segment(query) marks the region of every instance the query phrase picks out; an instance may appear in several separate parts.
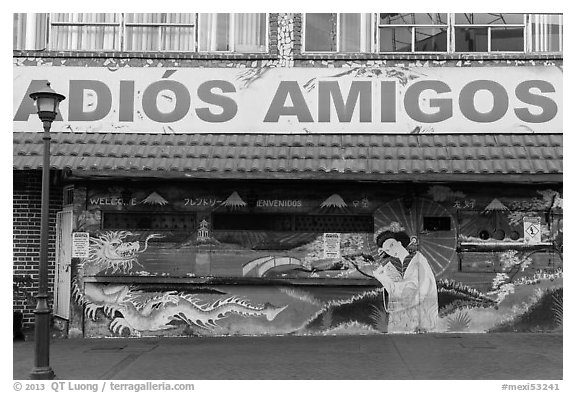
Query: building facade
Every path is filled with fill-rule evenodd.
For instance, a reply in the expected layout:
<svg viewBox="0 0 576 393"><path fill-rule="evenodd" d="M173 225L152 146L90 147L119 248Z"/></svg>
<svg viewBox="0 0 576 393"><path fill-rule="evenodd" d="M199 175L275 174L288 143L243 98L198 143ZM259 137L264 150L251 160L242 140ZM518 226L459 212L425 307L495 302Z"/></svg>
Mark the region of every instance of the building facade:
<svg viewBox="0 0 576 393"><path fill-rule="evenodd" d="M55 90L68 96L52 129L52 291L55 323L68 335L89 337L179 335L363 334L435 332L544 331L562 329L562 14L313 14L14 14L14 275L22 282L36 277L36 230L39 220L38 190L34 185L42 166L40 123L28 95L49 81ZM14 307L30 316L23 300L15 299Z"/></svg>

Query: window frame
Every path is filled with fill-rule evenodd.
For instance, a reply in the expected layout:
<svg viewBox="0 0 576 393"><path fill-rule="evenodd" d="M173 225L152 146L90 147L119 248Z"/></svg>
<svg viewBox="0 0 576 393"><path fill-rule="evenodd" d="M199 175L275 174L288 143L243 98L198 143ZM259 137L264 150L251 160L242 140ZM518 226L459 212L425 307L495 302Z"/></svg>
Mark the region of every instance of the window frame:
<svg viewBox="0 0 576 393"><path fill-rule="evenodd" d="M270 24L269 20L270 14L268 13L264 13L266 18L265 25L265 42L264 46L267 50L260 52L238 52L234 49L236 44L234 35L235 25L236 21L234 15L238 13L228 13L226 14L231 15L230 19L230 23L228 37L230 50L226 51L208 51L200 50L199 40L200 30L200 21L199 14L201 13L196 13L195 50L196 53L247 53L269 53L269 43L270 39L269 30Z"/></svg>
<svg viewBox="0 0 576 393"><path fill-rule="evenodd" d="M114 13L119 17L119 22L79 22L71 21L57 22L53 20L53 14L49 13L45 16L46 24L46 33L44 39L44 43L38 43L34 46L39 49L13 49L16 50L40 50L47 49L51 51L62 51L85 52L103 51L132 53L137 52L159 52L176 53L180 52L191 53L214 53L263 54L270 53L270 13L263 13L265 17L264 29L265 41L263 45L265 50L256 52L252 51L238 52L235 47L236 46L234 33L235 17L235 13L228 13L230 16L230 30L228 38L230 50L224 51L199 51L199 17L200 13L194 13L194 23L150 22L126 22L126 15L129 13ZM173 49L161 49L149 51L126 49L126 40L127 28L131 27L157 27L159 36L162 42L162 27L192 27L194 36L194 49L190 51L184 51ZM80 27L89 26L110 26L119 28L119 33L115 43L116 49L63 49L54 47L54 34L52 34L52 29L59 26L76 26Z"/></svg>
<svg viewBox="0 0 576 393"><path fill-rule="evenodd" d="M303 13L302 28L302 47L304 53L325 54L353 54L359 53L363 54L374 53L375 47L375 43L374 36L375 32L374 27L375 22L374 17L375 13L357 13L363 15L361 14L368 15L368 20L366 23L370 29L367 36L364 38L371 41L368 44L369 50L365 52L345 52L341 51L341 40L340 36L341 22L341 15L344 13L336 13L336 22L335 41L336 50L332 51L310 51L306 49L306 20L308 13Z"/></svg>
<svg viewBox="0 0 576 393"><path fill-rule="evenodd" d="M525 14L526 18L526 52L529 53L561 54L563 53L564 31L563 16L565 15L562 13L553 13L547 14L533 13ZM538 51L534 50L533 41L534 32L532 28L533 21L537 15L553 15L560 16L563 22L559 26L560 33L559 34L559 48L562 48L558 51Z"/></svg>
<svg viewBox="0 0 576 393"><path fill-rule="evenodd" d="M528 48L527 41L528 33L526 32L530 29L528 21L528 14L522 12L523 20L524 20L523 24L460 24L456 23L456 13L451 14L453 18L453 22L451 25L452 34L451 49L452 53L478 54L481 53L499 54L506 53L514 54L523 53L528 53L527 48ZM464 51L458 52L455 47L456 45L456 28L460 27L483 28L487 28L487 51L480 51L476 52ZM508 28L519 28L520 26L523 30L523 46L522 50L512 51L492 51L492 32L493 28L497 29Z"/></svg>
<svg viewBox="0 0 576 393"><path fill-rule="evenodd" d="M446 24L400 24L396 25L392 24L380 24L379 19L379 14L376 14L376 26L375 30L376 42L375 48L377 49L376 53L383 54L446 54L451 52L452 32L450 26L451 13L446 13ZM411 51L406 51L402 52L398 51L380 51L380 28L399 28L398 27L411 28ZM446 29L446 51L415 51L416 40L416 28L431 28Z"/></svg>
<svg viewBox="0 0 576 393"><path fill-rule="evenodd" d="M524 24L455 24L456 13L447 13L447 24L433 24L381 25L379 21L379 13L359 13L369 16L367 23L369 30L368 34L361 33L361 37L369 40L369 50L364 52L341 52L341 13L336 13L336 51L314 51L306 49L306 20L308 13L302 13L302 53L307 54L431 54L439 55L456 54L545 54L562 55L564 39L563 13L523 13ZM116 13L119 17L119 22L55 22L49 12L42 16L46 23L44 34L37 34L41 37L43 42L35 42L35 45L27 45L26 37L13 38L14 45L21 46L12 50L39 50L85 52L101 51L122 52L130 53L143 51L125 49L126 28L132 26L158 26L158 34L162 37L162 27L193 27L194 37L194 49L189 51L170 50L162 49L143 52L192 53L257 54L270 53L270 13L264 13L266 18L265 27L265 50L261 52L238 52L235 47L234 32L235 17L231 18L229 38L230 44L230 50L224 51L199 51L199 13L195 13L194 24L189 23L125 22L125 13ZM53 47L53 37L52 30L53 26L119 26L117 49L59 49ZM560 50L554 51L535 50L533 42L535 31L533 27L534 19L538 15L555 15L560 16L558 46ZM488 41L488 50L475 52L456 52L456 28L471 27L487 27ZM380 51L380 28L409 27L411 31L411 52L396 52ZM415 33L417 28L447 28L447 51L414 51L415 41ZM492 30L507 27L523 29L523 50L513 51L492 51ZM31 13L38 17L44 13ZM14 35L21 32L15 31Z"/></svg>
<svg viewBox="0 0 576 393"><path fill-rule="evenodd" d="M302 54L326 54L330 55L355 54L393 54L397 55L408 54L430 54L434 55L471 54L531 54L536 53L563 54L564 31L563 19L560 25L559 42L560 51L534 51L532 43L532 39L534 32L532 30L532 20L535 15L564 15L561 13L539 14L535 13L520 13L523 17L523 23L499 24L456 24L456 13L447 13L447 20L446 24L410 24L384 25L379 23L379 13L370 13L370 38L370 52L344 52L340 51L340 19L341 13L337 13L336 32L336 50L332 51L315 51L306 49L306 20L308 13L302 13ZM477 27L481 28L486 27L488 31L488 51L470 52L466 51L456 52L456 27ZM412 51L406 52L400 52L380 51L380 28L393 28L406 27L411 29L411 47ZM435 28L446 29L447 43L447 51L414 51L416 28ZM492 30L503 28L523 28L523 49L511 51L496 51L492 50Z"/></svg>
<svg viewBox="0 0 576 393"><path fill-rule="evenodd" d="M161 43L162 41L162 27L182 27L180 28L192 27L194 43L194 52L198 52L198 13L193 13L194 24L186 23L169 23L147 22L126 22L126 13L120 13L120 17L122 25L121 29L122 31L120 38L121 44L120 51L127 52L142 52L137 50L126 49L127 28L132 27L158 27L158 37ZM170 50L163 48L157 49L150 52L166 52L171 53L183 51L175 49Z"/></svg>
<svg viewBox="0 0 576 393"><path fill-rule="evenodd" d="M47 16L47 35L46 39L47 43L47 48L50 50L60 51L65 50L76 51L80 52L87 51L109 51L123 51L122 45L123 43L123 21L124 13L114 13L119 15L119 20L116 24L116 22L57 22L53 21L53 14L49 13ZM52 30L53 26L76 26L80 27L87 26L114 26L119 28L119 32L117 45L118 49L94 49L84 50L60 49L54 47Z"/></svg>

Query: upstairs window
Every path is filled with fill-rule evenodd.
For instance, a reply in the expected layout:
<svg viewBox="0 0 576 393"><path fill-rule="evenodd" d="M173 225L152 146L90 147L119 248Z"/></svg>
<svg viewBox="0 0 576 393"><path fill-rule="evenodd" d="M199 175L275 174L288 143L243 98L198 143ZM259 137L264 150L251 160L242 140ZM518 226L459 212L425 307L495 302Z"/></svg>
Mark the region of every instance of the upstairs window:
<svg viewBox="0 0 576 393"><path fill-rule="evenodd" d="M88 50L120 50L120 39L121 27L119 14L109 13L57 13L55 14L50 14L50 43L49 48L55 50L71 50L75 51Z"/></svg>
<svg viewBox="0 0 576 393"><path fill-rule="evenodd" d="M305 15L304 50L310 52L371 52L371 44L372 40L371 29L372 22L371 18L371 14L349 13L335 14L337 13L309 13Z"/></svg>
<svg viewBox="0 0 576 393"><path fill-rule="evenodd" d="M497 52L501 51L514 52L525 52L525 14L479 13L456 13L454 26L455 48L455 52Z"/></svg>
<svg viewBox="0 0 576 393"><path fill-rule="evenodd" d="M561 52L563 43L563 19L561 14L476 13L391 13L363 14L309 13L304 15L304 52L319 53L351 52L356 53L368 52L389 53L455 53L469 52L478 53L501 52Z"/></svg>
<svg viewBox="0 0 576 393"><path fill-rule="evenodd" d="M130 51L195 51L195 23L196 15L189 13L145 13L133 14L125 14L125 50Z"/></svg>
<svg viewBox="0 0 576 393"><path fill-rule="evenodd" d="M46 49L48 25L48 14L42 13L13 13L13 49L34 50L41 50Z"/></svg>
<svg viewBox="0 0 576 393"><path fill-rule="evenodd" d="M267 47L266 40L266 31L267 21L266 14L262 13L252 13L234 14L214 13L212 14L199 14L199 50L203 52L225 51L238 52L265 52Z"/></svg>
<svg viewBox="0 0 576 393"><path fill-rule="evenodd" d="M267 52L268 23L266 13L218 14L170 13L56 13L54 14L14 14L14 28L13 49L39 50L44 49L74 51L168 51L191 52L197 51L210 52Z"/></svg>
<svg viewBox="0 0 576 393"><path fill-rule="evenodd" d="M530 51L535 52L561 52L563 49L563 16L559 14L529 14L529 28L528 32L529 36L528 42L531 46Z"/></svg>
<svg viewBox="0 0 576 393"><path fill-rule="evenodd" d="M378 43L379 52L447 52L448 46L448 15L444 13L380 13L378 20Z"/></svg>

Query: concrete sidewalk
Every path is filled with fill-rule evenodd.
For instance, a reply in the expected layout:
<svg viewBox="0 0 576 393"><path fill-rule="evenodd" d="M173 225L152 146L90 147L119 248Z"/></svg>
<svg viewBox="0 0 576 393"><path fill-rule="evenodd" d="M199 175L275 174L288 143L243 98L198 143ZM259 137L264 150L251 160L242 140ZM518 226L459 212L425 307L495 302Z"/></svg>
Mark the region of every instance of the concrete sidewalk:
<svg viewBox="0 0 576 393"><path fill-rule="evenodd" d="M417 335L338 336L229 337L199 338L87 339L60 339L52 341L50 363L58 379L125 380L219 380L241 379L264 380L276 379L379 380L428 380L561 380L563 376L562 334L537 334L507 333L503 334L439 334ZM26 379L33 366L34 342L29 341L13 343L13 379Z"/></svg>

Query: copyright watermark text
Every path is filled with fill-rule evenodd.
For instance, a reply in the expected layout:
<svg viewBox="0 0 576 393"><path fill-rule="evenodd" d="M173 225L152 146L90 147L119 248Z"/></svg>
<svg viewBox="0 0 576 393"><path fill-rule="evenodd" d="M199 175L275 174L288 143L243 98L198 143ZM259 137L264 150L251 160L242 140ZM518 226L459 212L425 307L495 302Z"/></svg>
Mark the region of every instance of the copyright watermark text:
<svg viewBox="0 0 576 393"><path fill-rule="evenodd" d="M514 384L510 384L506 383L501 385L501 390L506 391L522 391L526 390L549 391L556 391L560 390L559 384L555 383L536 383Z"/></svg>
<svg viewBox="0 0 576 393"><path fill-rule="evenodd" d="M39 391L51 391L56 393L73 391L100 392L133 392L137 393L141 392L166 391L176 391L189 392L194 391L194 383L188 383L147 382L132 383L112 382L108 381L94 382L52 381L54 382L36 382L30 383L14 382L13 387L15 392L26 391L24 392Z"/></svg>

